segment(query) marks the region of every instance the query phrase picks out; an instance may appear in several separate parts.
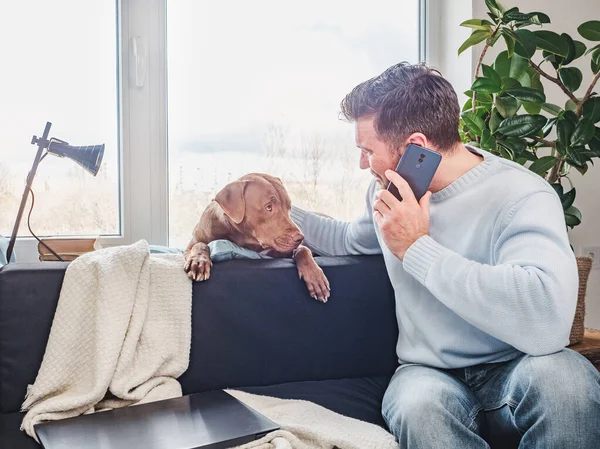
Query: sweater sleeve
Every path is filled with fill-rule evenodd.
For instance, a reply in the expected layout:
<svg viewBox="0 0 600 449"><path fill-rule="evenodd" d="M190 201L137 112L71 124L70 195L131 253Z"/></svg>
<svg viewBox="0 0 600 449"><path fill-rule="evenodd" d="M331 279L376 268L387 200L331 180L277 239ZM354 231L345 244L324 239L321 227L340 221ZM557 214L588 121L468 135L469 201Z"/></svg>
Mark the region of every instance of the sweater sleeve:
<svg viewBox="0 0 600 449"><path fill-rule="evenodd" d="M498 232L496 241L492 243L492 263L488 265L470 260L438 243L429 236L422 237L407 250L403 263L404 268L428 289L441 302L464 319L481 330L527 354L542 355L559 351L568 344L577 301L578 277L576 261L568 240L562 207L558 198L553 192L540 191L526 197L510 208Z"/></svg>
<svg viewBox="0 0 600 449"><path fill-rule="evenodd" d="M372 181L366 195L366 208L364 212L357 220L350 222L339 221L317 215L292 206L291 215L292 220L298 225L305 236L304 244L313 251L318 254L326 256L363 255L382 254L375 230L372 205L375 192L377 188L376 182Z"/></svg>

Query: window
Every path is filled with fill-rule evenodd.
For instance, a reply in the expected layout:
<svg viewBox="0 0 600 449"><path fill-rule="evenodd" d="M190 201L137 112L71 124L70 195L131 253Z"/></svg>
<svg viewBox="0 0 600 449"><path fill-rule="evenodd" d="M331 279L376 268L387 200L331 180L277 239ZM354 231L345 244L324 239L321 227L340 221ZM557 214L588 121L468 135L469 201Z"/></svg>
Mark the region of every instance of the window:
<svg viewBox="0 0 600 449"><path fill-rule="evenodd" d="M292 198L293 203L306 209L324 212L338 219L351 220L364 210L364 194L371 175L358 169L359 150L355 147L353 126L338 120L339 102L356 84L378 74L386 68L402 60L415 61L419 60L419 1L372 0L367 8L362 3L340 0L291 2L278 0L215 2L204 0L167 0L167 50L169 205L169 245L185 248L202 211L221 187L248 172L261 171L281 177Z"/></svg>
<svg viewBox="0 0 600 449"><path fill-rule="evenodd" d="M33 135L41 136L47 121L52 122L50 137L56 137L75 145L106 144L101 171L95 178L74 162L49 156L39 165L33 185L35 204L31 218L32 229L38 235L108 235L120 233L118 99L116 3L103 0L60 0L54 1L35 0L24 2L12 2L6 9L0 35L3 46L3 69L0 73L0 121L3 130L0 154L0 234L11 234L27 175L38 147L30 144ZM26 225L29 202L22 220L19 235L29 235Z"/></svg>
<svg viewBox="0 0 600 449"><path fill-rule="evenodd" d="M341 219L352 219L362 211L364 194L370 175L357 169L359 153L354 144L352 126L338 119L339 102L353 86L401 60L422 60L423 27L419 27L426 0L373 0L366 9L363 3L336 0L295 2L269 0L218 2L203 0L91 0L84 2L73 0L11 2L9 18L0 30L0 38L4 40L3 66L10 69L0 72L0 122L4 126L0 156L0 233L10 236L26 177L37 148L29 143L33 134L40 135L47 121L53 122L51 135L75 145L106 144L102 169L95 179L71 161L48 157L41 163L33 186L36 197L31 226L37 235L101 235L103 246L126 244L142 239L154 244L184 248L204 207L224 184L250 171L266 171L282 178L295 204L307 209L322 211ZM36 240L21 237L15 249L19 261L37 260ZM27 238L27 206L19 235Z"/></svg>

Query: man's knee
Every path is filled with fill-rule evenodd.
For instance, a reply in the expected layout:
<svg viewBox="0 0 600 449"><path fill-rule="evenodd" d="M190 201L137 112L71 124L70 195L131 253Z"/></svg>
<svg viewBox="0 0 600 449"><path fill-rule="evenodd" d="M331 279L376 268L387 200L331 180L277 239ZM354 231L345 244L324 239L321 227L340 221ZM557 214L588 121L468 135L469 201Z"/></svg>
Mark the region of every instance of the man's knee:
<svg viewBox="0 0 600 449"><path fill-rule="evenodd" d="M443 422L458 421L468 428L476 427L476 420L479 410L477 403L473 395L461 382L447 374L433 369L415 366L403 368L392 381L384 397L382 408L383 415L393 433L397 434L402 429L421 428L438 428Z"/></svg>
<svg viewBox="0 0 600 449"><path fill-rule="evenodd" d="M561 414L566 412L569 408L585 413L591 409L597 409L600 405L600 376L596 369L582 356L568 348L557 353L544 356L524 358L517 368L513 380L512 392L524 399L527 395L529 401L534 402L547 412L554 410Z"/></svg>

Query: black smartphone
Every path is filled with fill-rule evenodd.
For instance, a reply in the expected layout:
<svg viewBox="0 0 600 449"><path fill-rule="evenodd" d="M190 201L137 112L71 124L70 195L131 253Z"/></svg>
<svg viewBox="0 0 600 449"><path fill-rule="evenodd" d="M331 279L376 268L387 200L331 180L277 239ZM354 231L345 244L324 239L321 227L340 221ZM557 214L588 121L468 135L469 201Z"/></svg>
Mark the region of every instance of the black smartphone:
<svg viewBox="0 0 600 449"><path fill-rule="evenodd" d="M442 158L441 154L437 152L411 143L406 148L395 170L401 176L406 180L418 201L427 191L429 187ZM398 200L402 201L402 198L395 185L391 181L387 188Z"/></svg>

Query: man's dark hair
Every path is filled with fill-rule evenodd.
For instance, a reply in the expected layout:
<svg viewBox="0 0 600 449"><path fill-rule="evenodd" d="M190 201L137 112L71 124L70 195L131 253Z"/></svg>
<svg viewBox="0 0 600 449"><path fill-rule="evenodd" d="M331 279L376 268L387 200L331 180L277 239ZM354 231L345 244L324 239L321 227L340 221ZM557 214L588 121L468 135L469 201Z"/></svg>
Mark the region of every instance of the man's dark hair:
<svg viewBox="0 0 600 449"><path fill-rule="evenodd" d="M460 112L457 96L451 84L441 76L440 72L423 64L411 65L405 61L389 68L379 75L356 86L341 102L341 112L345 119L352 122L364 118L374 117L374 126L379 138L393 149L402 147L407 138L414 132L423 133L439 150L450 150L460 139L458 131Z"/></svg>

